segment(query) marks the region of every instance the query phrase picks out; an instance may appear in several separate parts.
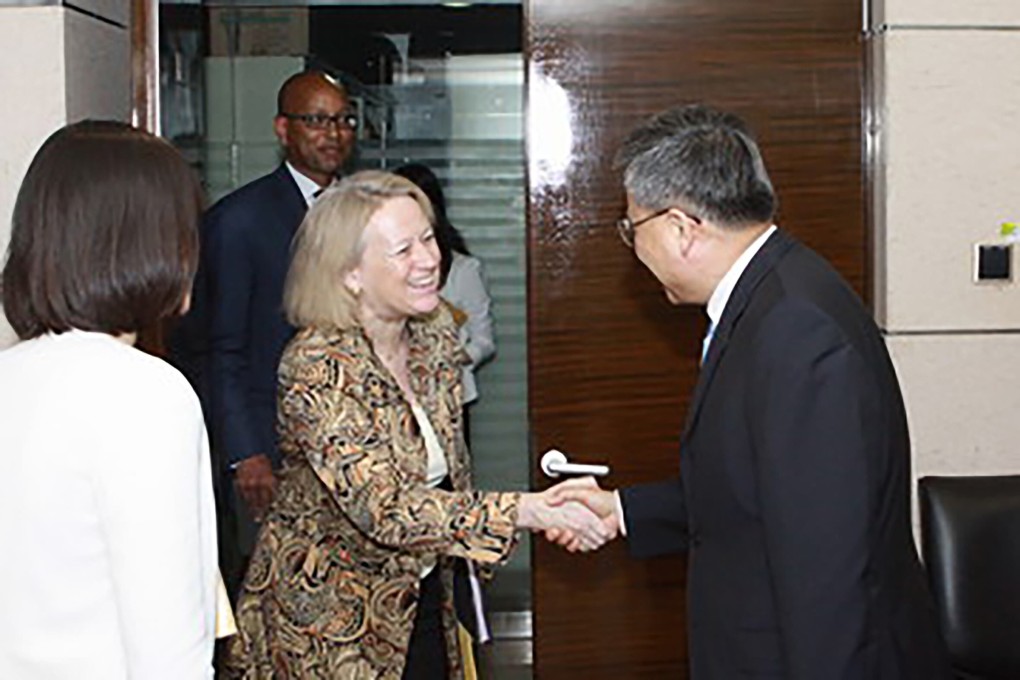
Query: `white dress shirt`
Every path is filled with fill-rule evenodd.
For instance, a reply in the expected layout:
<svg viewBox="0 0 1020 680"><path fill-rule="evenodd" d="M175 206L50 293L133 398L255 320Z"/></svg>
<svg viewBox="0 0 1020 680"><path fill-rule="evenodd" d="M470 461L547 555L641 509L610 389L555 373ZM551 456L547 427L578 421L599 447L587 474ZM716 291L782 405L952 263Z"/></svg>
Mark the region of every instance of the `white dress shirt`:
<svg viewBox="0 0 1020 680"><path fill-rule="evenodd" d="M318 196L317 196L323 188L316 182L299 171L287 161L285 164L287 168L302 194L308 208L310 208Z"/></svg>
<svg viewBox="0 0 1020 680"><path fill-rule="evenodd" d="M0 678L23 680L193 680L212 678L217 563L215 517L208 443L197 396L180 373L166 363L104 334L73 331L24 341L0 353L0 464L4 486L0 499Z"/></svg>
<svg viewBox="0 0 1020 680"><path fill-rule="evenodd" d="M717 327L727 303L740 278L753 258L777 228L773 225L760 235L748 246L731 266L717 285L709 299L706 309L712 329Z"/></svg>
<svg viewBox="0 0 1020 680"><path fill-rule="evenodd" d="M416 402L412 402L412 411L425 443L427 457L425 486L431 488L437 488L448 475L448 467L442 446L423 407ZM437 562L434 556L423 559L423 564L420 576L423 580L435 567Z"/></svg>
<svg viewBox="0 0 1020 680"><path fill-rule="evenodd" d="M495 354L496 348L493 331L493 322L490 310L492 303L486 287L481 261L476 258L454 251L448 276L441 293L442 297L466 314L467 320L460 330L461 339L472 363L462 369L463 403L468 404L476 400L478 395L474 371Z"/></svg>

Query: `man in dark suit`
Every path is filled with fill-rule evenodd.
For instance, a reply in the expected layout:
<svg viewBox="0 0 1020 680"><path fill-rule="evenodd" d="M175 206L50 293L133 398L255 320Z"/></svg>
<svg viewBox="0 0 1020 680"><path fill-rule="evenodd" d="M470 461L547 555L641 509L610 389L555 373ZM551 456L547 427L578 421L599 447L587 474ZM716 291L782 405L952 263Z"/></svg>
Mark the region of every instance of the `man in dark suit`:
<svg viewBox="0 0 1020 680"><path fill-rule="evenodd" d="M754 677L796 680L936 680L950 675L921 566L911 536L910 450L905 412L895 372L879 330L854 292L823 259L773 224L776 200L757 145L739 118L697 106L666 111L632 132L619 154L628 200L627 216L618 222L621 238L661 283L671 303L706 305L710 322L701 371L682 435L679 478L622 489L616 494L600 490L591 479L566 482L559 492L561 499L582 500L625 535L633 556L688 552L689 649L692 680L729 680Z"/></svg>
<svg viewBox="0 0 1020 680"><path fill-rule="evenodd" d="M353 150L356 120L343 87L321 72L308 71L291 76L279 89L274 129L283 150L284 162L269 174L239 188L215 204L203 218L200 265L196 280L193 309L172 338L172 353L203 398L216 456L224 473L232 473L234 484L220 484L220 509L237 523L221 522L224 572L230 582L237 580L253 541L251 518L257 522L271 502L276 484L274 470L280 459L276 446L276 371L283 348L294 332L282 313L282 295L289 262L291 240L306 211L319 192L333 181Z"/></svg>

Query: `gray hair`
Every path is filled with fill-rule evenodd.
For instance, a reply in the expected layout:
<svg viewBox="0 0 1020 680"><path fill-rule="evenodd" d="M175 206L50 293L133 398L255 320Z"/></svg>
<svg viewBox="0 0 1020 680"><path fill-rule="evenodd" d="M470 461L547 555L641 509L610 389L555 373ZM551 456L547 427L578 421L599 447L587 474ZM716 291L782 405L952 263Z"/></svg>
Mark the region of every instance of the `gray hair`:
<svg viewBox="0 0 1020 680"><path fill-rule="evenodd" d="M344 284L344 276L359 264L364 249L363 234L373 215L388 200L399 197L409 197L416 201L430 223L434 223L434 214L428 198L413 182L396 174L380 171L362 171L345 178L336 186L325 191L312 207L299 227L292 246L292 259L284 290L284 310L289 321L293 326L327 325L349 327L357 324L357 300Z"/></svg>
<svg viewBox="0 0 1020 680"><path fill-rule="evenodd" d="M654 210L676 207L723 227L736 229L771 221L776 211L777 200L759 149L743 121L735 115L714 110L704 105L689 105L665 111L644 122L630 133L616 156L616 168L624 168L624 186L636 203L647 209Z"/></svg>

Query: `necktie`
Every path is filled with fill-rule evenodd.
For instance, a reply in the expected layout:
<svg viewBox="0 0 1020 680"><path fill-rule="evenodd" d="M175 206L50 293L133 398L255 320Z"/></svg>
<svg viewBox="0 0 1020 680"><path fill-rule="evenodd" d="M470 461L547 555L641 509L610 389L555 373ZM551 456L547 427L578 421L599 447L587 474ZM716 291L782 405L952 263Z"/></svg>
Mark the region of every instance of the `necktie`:
<svg viewBox="0 0 1020 680"><path fill-rule="evenodd" d="M312 197L312 202L313 202L320 197L325 190L325 189L326 188L322 187L313 192Z"/></svg>
<svg viewBox="0 0 1020 680"><path fill-rule="evenodd" d="M707 331L703 339L701 357L700 363L703 364L708 353L715 330L715 324L710 321Z"/></svg>

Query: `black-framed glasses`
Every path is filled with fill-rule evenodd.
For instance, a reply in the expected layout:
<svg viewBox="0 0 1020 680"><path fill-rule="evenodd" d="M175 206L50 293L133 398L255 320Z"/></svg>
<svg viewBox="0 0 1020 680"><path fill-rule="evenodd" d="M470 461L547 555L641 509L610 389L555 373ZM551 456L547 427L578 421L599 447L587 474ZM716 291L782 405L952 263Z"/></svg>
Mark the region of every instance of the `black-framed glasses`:
<svg viewBox="0 0 1020 680"><path fill-rule="evenodd" d="M325 114L321 113L307 114L281 113L280 115L289 120L299 120L309 128L315 130L325 130L334 125L338 130L343 126L353 131L358 129L359 121L356 114L349 112L334 114Z"/></svg>
<svg viewBox="0 0 1020 680"><path fill-rule="evenodd" d="M674 208L667 207L644 217L636 221L632 221L629 217L625 216L617 220L617 229L621 239L627 247L634 248L634 239L635 229L643 224L668 213ZM697 224L701 223L700 218L685 212L686 217Z"/></svg>
<svg viewBox="0 0 1020 680"><path fill-rule="evenodd" d="M665 208L640 219L635 222L625 215L617 221L617 227L619 235L621 239L627 247L633 248L634 244L634 233L636 228L649 221L668 213L671 208Z"/></svg>

